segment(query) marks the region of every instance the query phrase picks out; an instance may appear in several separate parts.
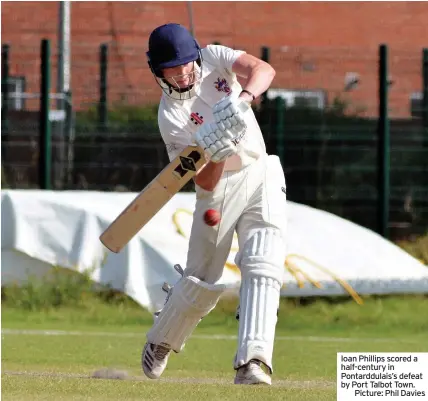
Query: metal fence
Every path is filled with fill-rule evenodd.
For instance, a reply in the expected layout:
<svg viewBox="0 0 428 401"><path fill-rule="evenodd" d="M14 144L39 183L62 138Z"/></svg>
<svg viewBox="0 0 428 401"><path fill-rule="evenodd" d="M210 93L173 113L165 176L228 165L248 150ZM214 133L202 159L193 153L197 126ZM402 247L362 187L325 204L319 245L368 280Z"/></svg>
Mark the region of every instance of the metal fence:
<svg viewBox="0 0 428 401"><path fill-rule="evenodd" d="M277 72L272 87L254 107L262 128L269 152L280 155L287 178L289 199L327 210L378 231L380 218L386 216L391 237L406 236L426 231L428 227L428 50L415 52L389 50L382 71L379 49L327 48L283 48L244 48L249 52L270 62ZM148 69L143 48L121 46L116 42L93 47L74 44L71 50L71 93L55 94L55 79L57 75L56 50L52 50L47 77L51 83L47 100L50 109L47 116L40 112L43 96L42 76L47 74L42 62L40 47L2 48L2 187L21 188L38 188L49 164L53 169L48 185L52 189L125 190L138 191L152 179L168 161L157 127L156 113L160 92ZM51 159L46 161L46 153L39 153L47 143L51 146ZM44 118L49 120L49 136L42 130Z"/></svg>

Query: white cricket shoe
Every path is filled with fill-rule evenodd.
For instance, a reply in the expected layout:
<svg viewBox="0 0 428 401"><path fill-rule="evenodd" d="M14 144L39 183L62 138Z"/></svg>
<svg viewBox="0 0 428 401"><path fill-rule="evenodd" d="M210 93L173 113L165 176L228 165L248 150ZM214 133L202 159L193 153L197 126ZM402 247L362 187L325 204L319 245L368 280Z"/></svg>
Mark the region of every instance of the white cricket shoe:
<svg viewBox="0 0 428 401"><path fill-rule="evenodd" d="M242 366L238 369L235 377L234 384L262 384L271 385L272 381L270 375L264 372L261 366L263 364L257 360L252 360L247 364Z"/></svg>
<svg viewBox="0 0 428 401"><path fill-rule="evenodd" d="M166 368L168 359L171 351L170 347L163 345L158 345L150 343L146 343L143 350L142 357L142 367L144 372L146 376L152 379L158 379Z"/></svg>

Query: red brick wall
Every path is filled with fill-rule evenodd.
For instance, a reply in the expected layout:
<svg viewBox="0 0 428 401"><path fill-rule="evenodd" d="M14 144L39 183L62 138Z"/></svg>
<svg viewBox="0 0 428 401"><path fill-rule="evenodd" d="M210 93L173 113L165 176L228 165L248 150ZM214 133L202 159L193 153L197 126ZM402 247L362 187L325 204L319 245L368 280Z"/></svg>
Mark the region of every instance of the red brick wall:
<svg viewBox="0 0 428 401"><path fill-rule="evenodd" d="M390 105L393 115L409 115L409 93L421 90L421 55L423 46L428 47L428 4L423 2L306 2L192 2L195 32L201 45L216 41L232 47L244 49L258 56L262 45L271 47L271 63L278 72L272 87L320 89L327 89L330 100L339 94L352 102L353 106L367 110L367 114L376 114L377 72L377 53L380 42L390 45L390 71L394 84L391 89ZM138 103L158 100L158 89L148 70L144 54L149 33L157 26L172 21L189 26L187 2L71 2L72 53L72 86L75 107L96 102L98 95L98 54L100 42L110 44L109 99ZM53 52L53 87L55 83L55 60L58 17L58 2L2 2L2 42L11 44L11 74L26 75L29 91L38 91L39 79L39 50L41 38L51 39ZM357 72L362 76L361 85L352 93L342 94L345 72Z"/></svg>

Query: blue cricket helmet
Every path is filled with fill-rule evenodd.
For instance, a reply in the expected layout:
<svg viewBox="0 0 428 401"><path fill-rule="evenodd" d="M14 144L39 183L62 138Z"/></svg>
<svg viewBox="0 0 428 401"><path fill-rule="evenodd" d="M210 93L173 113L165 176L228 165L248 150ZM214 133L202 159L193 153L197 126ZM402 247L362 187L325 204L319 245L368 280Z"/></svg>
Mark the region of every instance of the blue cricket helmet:
<svg viewBox="0 0 428 401"><path fill-rule="evenodd" d="M152 32L149 38L149 51L147 52L148 62L151 69L155 76L162 78L161 70L165 68L170 68L186 64L192 61L196 61L201 59L201 50L196 40L184 26L174 23L168 23L157 28Z"/></svg>

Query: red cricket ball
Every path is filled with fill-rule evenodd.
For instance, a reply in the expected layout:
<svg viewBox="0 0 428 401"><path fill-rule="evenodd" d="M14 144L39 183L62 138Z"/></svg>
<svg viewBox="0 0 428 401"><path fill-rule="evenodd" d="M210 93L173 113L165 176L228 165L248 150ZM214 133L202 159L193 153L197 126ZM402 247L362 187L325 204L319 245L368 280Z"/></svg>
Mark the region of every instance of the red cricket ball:
<svg viewBox="0 0 428 401"><path fill-rule="evenodd" d="M212 226L216 226L220 221L220 213L216 210L212 209L208 209L204 214L204 220L207 225Z"/></svg>

